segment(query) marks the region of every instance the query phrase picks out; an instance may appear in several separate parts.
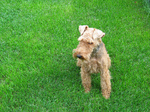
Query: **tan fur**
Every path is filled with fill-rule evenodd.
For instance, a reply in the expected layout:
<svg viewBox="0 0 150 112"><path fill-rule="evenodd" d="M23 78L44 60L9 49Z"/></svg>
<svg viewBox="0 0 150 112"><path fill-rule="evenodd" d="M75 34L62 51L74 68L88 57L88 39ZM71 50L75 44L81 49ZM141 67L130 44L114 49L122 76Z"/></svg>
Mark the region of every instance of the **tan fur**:
<svg viewBox="0 0 150 112"><path fill-rule="evenodd" d="M102 92L103 96L107 99L110 97L111 89L111 84L110 80L111 78L110 74L109 69L111 65L111 61L109 56L107 53L105 46L105 44L103 43L101 38L106 34L102 32L103 31L94 28L90 28L86 25L81 26L80 24L79 29L79 31L81 35L78 39L79 40L79 44L76 49L73 50L73 57L76 58L77 58L77 66L81 67L81 72L82 85L84 86L85 92L89 92L91 88L91 74L94 73L100 73L101 80L101 84Z"/></svg>

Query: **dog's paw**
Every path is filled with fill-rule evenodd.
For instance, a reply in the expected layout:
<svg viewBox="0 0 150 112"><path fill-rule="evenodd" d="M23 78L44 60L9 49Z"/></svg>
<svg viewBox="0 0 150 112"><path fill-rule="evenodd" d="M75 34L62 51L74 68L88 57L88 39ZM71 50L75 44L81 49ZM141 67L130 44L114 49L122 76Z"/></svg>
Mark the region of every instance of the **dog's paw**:
<svg viewBox="0 0 150 112"><path fill-rule="evenodd" d="M103 97L106 99L109 99L110 97L110 93L103 93Z"/></svg>
<svg viewBox="0 0 150 112"><path fill-rule="evenodd" d="M89 93L90 91L90 89L86 89L85 92L85 93Z"/></svg>

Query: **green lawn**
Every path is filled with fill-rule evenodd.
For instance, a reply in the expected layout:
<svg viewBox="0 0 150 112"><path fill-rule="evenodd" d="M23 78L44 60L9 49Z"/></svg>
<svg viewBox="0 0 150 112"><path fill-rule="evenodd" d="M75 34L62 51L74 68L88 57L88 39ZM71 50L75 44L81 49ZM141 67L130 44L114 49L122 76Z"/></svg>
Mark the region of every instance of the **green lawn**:
<svg viewBox="0 0 150 112"><path fill-rule="evenodd" d="M3 112L19 112L23 111L25 112L29 111L34 112L48 112L52 111L57 112L101 112L105 111L118 112L149 112L150 110L150 32L150 17L148 11L146 11L143 0L135 0L137 1L129 0L83 0L1 0L0 3L0 110ZM112 64L110 71L112 76L112 89L111 98L107 100L102 97L100 85L100 78L99 74L92 77L92 88L90 94L85 94L81 83L80 70L76 65L76 61L72 57L72 51L78 44L79 33L78 28L79 25L89 25L89 27L93 27L101 30L107 34L103 39L103 41L111 58Z"/></svg>

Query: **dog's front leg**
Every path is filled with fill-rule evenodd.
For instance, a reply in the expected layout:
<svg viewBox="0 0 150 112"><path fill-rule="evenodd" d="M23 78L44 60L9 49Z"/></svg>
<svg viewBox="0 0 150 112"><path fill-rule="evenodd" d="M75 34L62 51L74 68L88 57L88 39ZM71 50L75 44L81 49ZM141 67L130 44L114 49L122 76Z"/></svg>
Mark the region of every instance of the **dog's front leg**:
<svg viewBox="0 0 150 112"><path fill-rule="evenodd" d="M111 89L111 83L110 79L111 79L110 73L108 69L103 69L101 72L101 84L102 92L103 96L107 99L110 97Z"/></svg>
<svg viewBox="0 0 150 112"><path fill-rule="evenodd" d="M88 93L90 91L91 85L91 74L87 72L85 68L83 67L81 67L81 74L82 84L84 88L86 93Z"/></svg>

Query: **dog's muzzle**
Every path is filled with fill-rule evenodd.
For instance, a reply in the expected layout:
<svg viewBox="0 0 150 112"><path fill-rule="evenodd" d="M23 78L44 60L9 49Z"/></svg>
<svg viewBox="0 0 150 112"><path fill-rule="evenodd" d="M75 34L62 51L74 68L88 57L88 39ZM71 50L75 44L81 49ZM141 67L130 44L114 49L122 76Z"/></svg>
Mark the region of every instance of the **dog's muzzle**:
<svg viewBox="0 0 150 112"><path fill-rule="evenodd" d="M77 54L77 58L82 59L83 57L81 55Z"/></svg>

